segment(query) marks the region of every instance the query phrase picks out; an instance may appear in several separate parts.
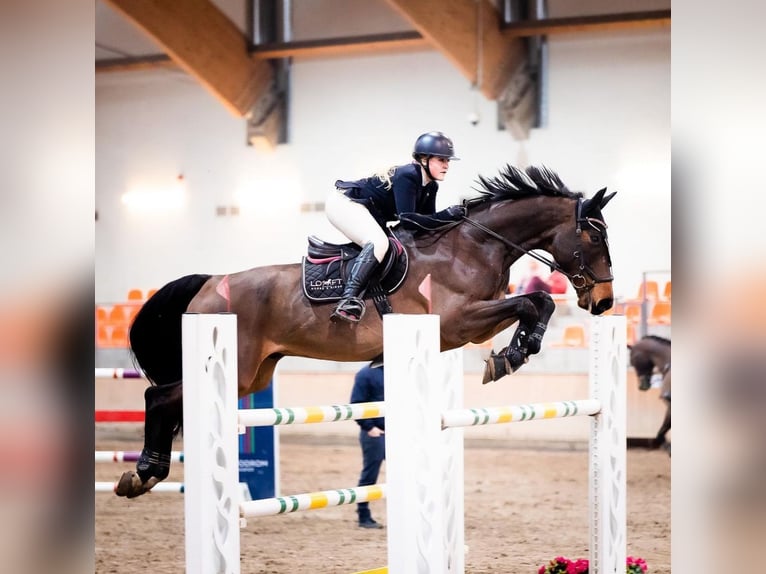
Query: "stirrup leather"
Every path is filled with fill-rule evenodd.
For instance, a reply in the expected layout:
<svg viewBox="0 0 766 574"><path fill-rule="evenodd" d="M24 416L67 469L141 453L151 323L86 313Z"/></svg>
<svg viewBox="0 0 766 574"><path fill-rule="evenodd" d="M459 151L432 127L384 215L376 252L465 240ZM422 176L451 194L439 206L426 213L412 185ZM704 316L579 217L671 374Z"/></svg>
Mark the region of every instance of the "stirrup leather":
<svg viewBox="0 0 766 574"><path fill-rule="evenodd" d="M363 300L357 297L349 297L340 301L336 307L332 315L333 317L337 317L352 322L359 322L362 318L366 310L366 306Z"/></svg>

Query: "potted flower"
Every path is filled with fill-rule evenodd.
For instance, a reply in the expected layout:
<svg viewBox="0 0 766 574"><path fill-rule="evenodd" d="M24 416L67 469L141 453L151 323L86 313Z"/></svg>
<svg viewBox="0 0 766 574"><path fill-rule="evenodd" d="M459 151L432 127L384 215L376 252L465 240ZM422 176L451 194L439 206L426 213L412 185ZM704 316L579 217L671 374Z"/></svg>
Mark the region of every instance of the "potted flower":
<svg viewBox="0 0 766 574"><path fill-rule="evenodd" d="M538 574L588 574L589 570L589 564L587 559L570 560L561 556L557 556L549 562L541 566L538 570ZM646 573L648 568L645 559L628 556L626 560L626 574L642 574Z"/></svg>

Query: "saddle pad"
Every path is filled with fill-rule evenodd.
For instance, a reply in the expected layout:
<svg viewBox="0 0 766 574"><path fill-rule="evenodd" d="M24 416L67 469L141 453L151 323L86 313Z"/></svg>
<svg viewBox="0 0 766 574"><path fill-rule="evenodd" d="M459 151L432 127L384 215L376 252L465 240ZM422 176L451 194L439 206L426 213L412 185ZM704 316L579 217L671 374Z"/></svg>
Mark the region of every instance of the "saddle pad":
<svg viewBox="0 0 766 574"><path fill-rule="evenodd" d="M345 280L347 272L353 264L353 260L343 261L339 258L321 263L312 263L305 256L302 260L302 287L305 295L310 301L323 303L336 301L340 300L345 286ZM408 268L408 258L406 250L402 249L386 275L381 279L377 270L370 281L365 294L365 299L370 299L376 291L375 287L379 285L385 294L392 294L403 284ZM386 265L381 265L378 269L383 269Z"/></svg>

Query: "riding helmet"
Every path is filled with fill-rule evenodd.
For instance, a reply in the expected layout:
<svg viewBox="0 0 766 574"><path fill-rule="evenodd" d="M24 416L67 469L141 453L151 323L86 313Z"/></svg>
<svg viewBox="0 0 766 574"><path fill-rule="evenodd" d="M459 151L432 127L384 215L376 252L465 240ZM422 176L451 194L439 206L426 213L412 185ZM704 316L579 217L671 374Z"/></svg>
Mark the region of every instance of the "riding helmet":
<svg viewBox="0 0 766 574"><path fill-rule="evenodd" d="M412 156L415 158L420 155L443 157L452 160L459 160L454 155L454 148L452 140L441 132L435 131L422 134L416 139Z"/></svg>

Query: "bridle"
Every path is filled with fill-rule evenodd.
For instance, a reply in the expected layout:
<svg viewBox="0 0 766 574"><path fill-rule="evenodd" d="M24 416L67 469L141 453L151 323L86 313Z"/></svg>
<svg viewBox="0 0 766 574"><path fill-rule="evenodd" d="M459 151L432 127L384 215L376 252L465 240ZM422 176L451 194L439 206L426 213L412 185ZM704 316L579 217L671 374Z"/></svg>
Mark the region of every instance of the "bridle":
<svg viewBox="0 0 766 574"><path fill-rule="evenodd" d="M509 247L521 251L549 267L552 271L556 270L566 276L577 291L592 290L596 284L614 281L611 271L607 277L598 277L585 259L582 235L583 224L590 226L599 235L607 249L607 261L610 271L612 266L609 251L606 231L607 226L604 221L596 218L582 216L583 198L579 198L575 207L576 233L581 248L573 252L572 258L579 261L578 268L579 273L571 274L566 271L555 261L537 253L531 251L511 241L480 223L468 217L467 215L463 216L463 220Z"/></svg>

